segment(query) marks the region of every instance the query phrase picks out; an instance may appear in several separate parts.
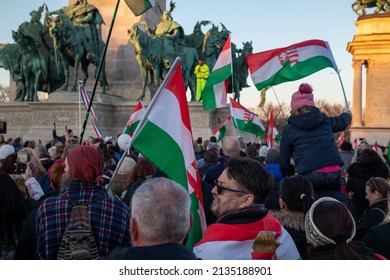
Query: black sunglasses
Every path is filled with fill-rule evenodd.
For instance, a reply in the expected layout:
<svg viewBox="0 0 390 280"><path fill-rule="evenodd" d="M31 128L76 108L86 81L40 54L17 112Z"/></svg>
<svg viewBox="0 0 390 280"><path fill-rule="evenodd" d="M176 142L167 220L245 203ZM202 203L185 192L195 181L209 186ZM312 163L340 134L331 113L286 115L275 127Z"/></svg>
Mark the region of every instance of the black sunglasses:
<svg viewBox="0 0 390 280"><path fill-rule="evenodd" d="M215 187L217 187L217 193L220 194L221 194L223 190L230 191L230 192L241 193L248 194L250 193L241 190L237 190L228 188L221 186L219 182L216 179L214 182Z"/></svg>

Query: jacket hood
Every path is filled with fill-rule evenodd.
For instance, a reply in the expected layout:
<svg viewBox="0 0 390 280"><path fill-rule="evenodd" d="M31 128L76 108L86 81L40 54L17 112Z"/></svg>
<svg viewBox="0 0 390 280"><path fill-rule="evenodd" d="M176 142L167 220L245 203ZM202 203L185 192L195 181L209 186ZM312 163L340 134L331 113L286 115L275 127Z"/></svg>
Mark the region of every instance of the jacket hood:
<svg viewBox="0 0 390 280"><path fill-rule="evenodd" d="M311 112L297 116L290 116L288 120L288 123L299 129L304 130L309 130L319 126L323 120L323 115L317 107L315 107L311 106Z"/></svg>

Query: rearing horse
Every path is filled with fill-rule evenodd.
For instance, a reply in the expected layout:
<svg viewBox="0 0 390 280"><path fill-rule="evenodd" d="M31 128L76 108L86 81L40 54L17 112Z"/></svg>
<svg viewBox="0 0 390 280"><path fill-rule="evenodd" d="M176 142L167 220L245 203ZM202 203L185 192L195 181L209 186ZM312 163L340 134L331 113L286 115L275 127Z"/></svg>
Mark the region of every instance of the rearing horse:
<svg viewBox="0 0 390 280"><path fill-rule="evenodd" d="M352 4L352 8L356 14L360 16L366 14L366 8L368 8L377 7L374 12L374 13L378 13L382 11L387 12L389 12L390 10L389 4L389 0L356 0L356 2Z"/></svg>

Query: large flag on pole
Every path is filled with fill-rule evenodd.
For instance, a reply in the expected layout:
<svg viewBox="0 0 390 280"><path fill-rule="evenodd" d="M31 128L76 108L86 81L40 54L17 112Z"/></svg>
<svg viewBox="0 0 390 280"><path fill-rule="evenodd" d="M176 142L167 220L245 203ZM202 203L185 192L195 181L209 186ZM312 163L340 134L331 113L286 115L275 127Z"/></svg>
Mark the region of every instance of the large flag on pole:
<svg viewBox="0 0 390 280"><path fill-rule="evenodd" d="M142 101L139 101L135 107L129 119L123 132L123 134L127 134L131 136L133 136L134 132L136 129L140 121L145 113L145 109L143 104Z"/></svg>
<svg viewBox="0 0 390 280"><path fill-rule="evenodd" d="M84 86L80 86L80 94L82 98L84 106L88 111L88 109L90 102L90 98L87 92L86 91ZM93 117L94 117L96 121L98 121L93 104L91 108L91 113Z"/></svg>
<svg viewBox="0 0 390 280"><path fill-rule="evenodd" d="M229 115L218 127L213 130L213 134L216 138L218 143L220 141L224 138L224 137L228 128L230 125L231 116Z"/></svg>
<svg viewBox="0 0 390 280"><path fill-rule="evenodd" d="M145 114L133 135L132 146L145 157L156 165L167 176L187 189L191 199L191 210L194 220L194 224L189 233L187 246L191 248L201 239L206 228L206 224L204 212L200 178L197 168L193 144L193 138L185 89L179 58L176 58L175 62L146 110Z"/></svg>
<svg viewBox="0 0 390 280"><path fill-rule="evenodd" d="M285 82L297 80L310 75L325 68L330 67L334 69L338 74L338 69L334 59L328 42L320 40L309 40L285 47L266 51L248 55L246 59L251 75L251 77L257 89L261 90L266 87L280 84Z"/></svg>
<svg viewBox="0 0 390 280"><path fill-rule="evenodd" d="M221 52L209 76L205 86L202 92L202 98L203 106L204 110L206 110L225 107L227 100L227 90L225 81L232 76L232 59L231 44L230 35L229 35Z"/></svg>
<svg viewBox="0 0 390 280"><path fill-rule="evenodd" d="M149 9L154 6L154 0L125 0L125 2L134 14L136 16L138 16L144 13Z"/></svg>
<svg viewBox="0 0 390 280"><path fill-rule="evenodd" d="M234 125L238 130L243 131L254 134L262 138L266 137L265 136L265 128L255 113L253 113L231 98L230 99L230 106L231 116L233 120Z"/></svg>

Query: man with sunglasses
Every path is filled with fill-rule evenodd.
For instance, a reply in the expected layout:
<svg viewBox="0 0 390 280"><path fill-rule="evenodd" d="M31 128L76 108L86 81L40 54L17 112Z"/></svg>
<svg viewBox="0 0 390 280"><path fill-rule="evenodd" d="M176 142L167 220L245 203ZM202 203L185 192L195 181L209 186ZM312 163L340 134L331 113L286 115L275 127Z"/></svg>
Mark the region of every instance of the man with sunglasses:
<svg viewBox="0 0 390 280"><path fill-rule="evenodd" d="M274 183L273 179L260 162L253 159L241 157L232 157L225 163L225 169L219 177L212 191L214 198L211 210L218 218L216 223L208 227L203 238L194 248L194 252L200 259L290 259L288 260L301 258L291 237L276 218L272 216L264 206L264 202Z"/></svg>

